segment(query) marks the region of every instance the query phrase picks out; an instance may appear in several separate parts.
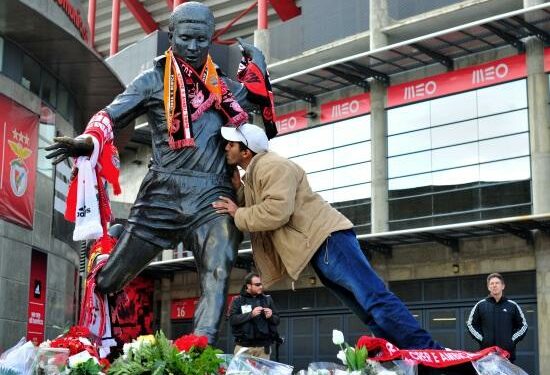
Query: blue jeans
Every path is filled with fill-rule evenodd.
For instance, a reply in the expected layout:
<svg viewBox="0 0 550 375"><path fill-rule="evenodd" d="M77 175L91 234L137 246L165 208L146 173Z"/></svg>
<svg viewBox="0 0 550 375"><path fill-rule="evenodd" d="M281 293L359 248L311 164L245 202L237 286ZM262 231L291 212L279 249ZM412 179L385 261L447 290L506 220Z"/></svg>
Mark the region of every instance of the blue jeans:
<svg viewBox="0 0 550 375"><path fill-rule="evenodd" d="M362 252L353 230L334 231L325 241L312 258L311 263L323 284L340 298L369 328L374 335L386 339L402 349L423 349L427 348L444 349L441 345L434 340L428 332L422 329L403 303L391 292L387 289L383 281L372 268L366 257Z"/></svg>

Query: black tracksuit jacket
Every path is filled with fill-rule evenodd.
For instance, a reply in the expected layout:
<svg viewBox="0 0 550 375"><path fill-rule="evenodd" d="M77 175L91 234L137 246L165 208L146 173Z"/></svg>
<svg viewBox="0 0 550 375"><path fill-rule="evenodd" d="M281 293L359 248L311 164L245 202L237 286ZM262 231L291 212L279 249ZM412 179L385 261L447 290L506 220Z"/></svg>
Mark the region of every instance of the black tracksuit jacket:
<svg viewBox="0 0 550 375"><path fill-rule="evenodd" d="M474 339L479 342L481 349L497 345L509 352L511 361L515 360L515 349L516 345L526 334L528 327L525 317L521 309L517 303L504 296L497 302L493 297L490 296L478 302L471 311L467 323L467 328Z"/></svg>

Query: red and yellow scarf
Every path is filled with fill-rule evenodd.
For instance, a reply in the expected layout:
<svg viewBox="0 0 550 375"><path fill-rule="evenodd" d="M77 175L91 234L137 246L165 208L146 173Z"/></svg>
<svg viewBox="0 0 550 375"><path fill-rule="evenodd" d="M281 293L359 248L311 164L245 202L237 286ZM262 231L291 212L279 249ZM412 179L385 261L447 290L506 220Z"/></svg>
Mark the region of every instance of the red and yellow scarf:
<svg viewBox="0 0 550 375"><path fill-rule="evenodd" d="M177 149L195 146L192 128L192 122L199 118L203 113L214 105L216 109L224 118L227 124L237 127L248 120L248 115L241 107L228 89L223 80L219 78L214 64L209 54L200 75L188 64L175 55L170 48L165 54L166 58L164 76L164 103L169 139L169 145L171 149Z"/></svg>

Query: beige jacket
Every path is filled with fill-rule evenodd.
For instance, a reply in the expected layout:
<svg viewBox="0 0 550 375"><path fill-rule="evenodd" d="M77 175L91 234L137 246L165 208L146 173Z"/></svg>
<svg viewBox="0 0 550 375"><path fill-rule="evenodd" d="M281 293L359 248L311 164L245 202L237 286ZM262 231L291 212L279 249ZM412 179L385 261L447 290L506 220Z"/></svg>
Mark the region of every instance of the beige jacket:
<svg viewBox="0 0 550 375"><path fill-rule="evenodd" d="M344 216L331 206L319 195L311 190L305 171L295 163L272 152L254 155L244 175L244 185L238 193L240 203L235 215L236 226L242 231L250 232L254 261L261 275L263 283L268 286L288 275L295 281L321 245L332 232L352 228L353 224Z"/></svg>

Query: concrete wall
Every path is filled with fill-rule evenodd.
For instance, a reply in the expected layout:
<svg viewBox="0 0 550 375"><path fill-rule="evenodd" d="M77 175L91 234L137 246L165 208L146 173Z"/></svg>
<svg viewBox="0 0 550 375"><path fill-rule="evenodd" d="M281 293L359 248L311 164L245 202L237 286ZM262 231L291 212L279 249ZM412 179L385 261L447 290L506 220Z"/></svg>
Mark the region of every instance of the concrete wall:
<svg viewBox="0 0 550 375"><path fill-rule="evenodd" d="M75 272L78 266L78 253L74 244L66 244L52 237L53 180L37 172L35 197L34 226L31 231L0 219L0 352L16 344L20 338L26 336L27 324L29 284L31 253L33 248L47 254L48 259L47 263L46 310L45 329L47 338L54 337L70 324L74 324L75 314ZM4 76L0 74L0 93L38 114L40 110L40 99Z"/></svg>

